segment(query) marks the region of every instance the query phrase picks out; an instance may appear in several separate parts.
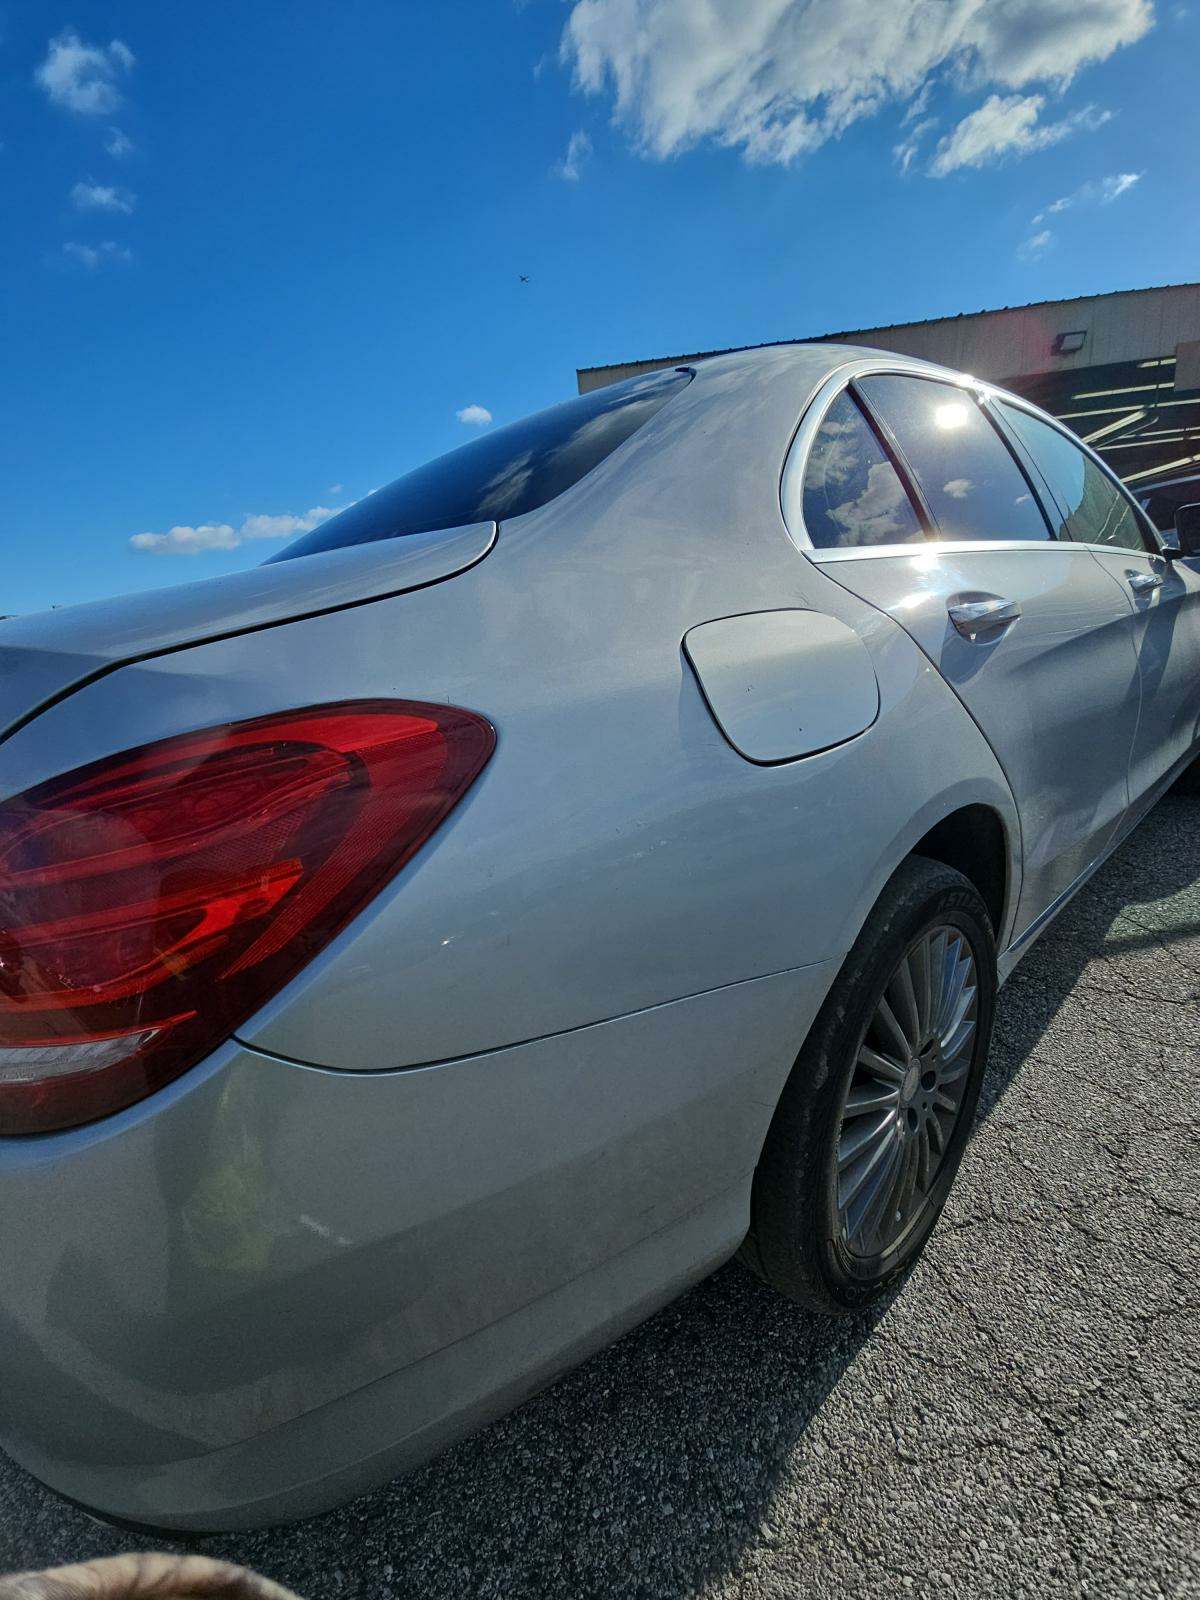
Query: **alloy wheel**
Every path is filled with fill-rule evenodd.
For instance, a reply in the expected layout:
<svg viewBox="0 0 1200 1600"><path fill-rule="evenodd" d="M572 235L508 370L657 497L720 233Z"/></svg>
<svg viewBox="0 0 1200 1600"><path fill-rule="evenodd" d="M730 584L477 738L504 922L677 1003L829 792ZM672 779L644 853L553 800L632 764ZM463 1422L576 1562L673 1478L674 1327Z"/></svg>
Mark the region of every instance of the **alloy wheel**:
<svg viewBox="0 0 1200 1600"><path fill-rule="evenodd" d="M961 1110L976 1038L978 981L974 956L961 930L943 924L923 933L906 953L887 982L860 1041L842 1113L837 1142L838 1221L843 1244L853 1256L875 1257L893 1248L916 1219L935 1184Z"/></svg>

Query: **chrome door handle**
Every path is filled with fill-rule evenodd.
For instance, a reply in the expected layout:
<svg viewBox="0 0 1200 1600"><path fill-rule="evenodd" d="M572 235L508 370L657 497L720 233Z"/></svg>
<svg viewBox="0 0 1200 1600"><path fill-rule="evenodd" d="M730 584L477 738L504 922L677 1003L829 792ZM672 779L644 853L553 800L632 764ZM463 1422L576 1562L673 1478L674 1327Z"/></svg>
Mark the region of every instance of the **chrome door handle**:
<svg viewBox="0 0 1200 1600"><path fill-rule="evenodd" d="M1161 575L1153 573L1133 573L1128 576L1129 587L1136 595L1147 594L1163 586L1164 579Z"/></svg>
<svg viewBox="0 0 1200 1600"><path fill-rule="evenodd" d="M947 607L949 618L956 630L966 638L974 640L1003 628L1018 620L1021 615L1020 607L1016 602L997 597L990 599L954 604Z"/></svg>

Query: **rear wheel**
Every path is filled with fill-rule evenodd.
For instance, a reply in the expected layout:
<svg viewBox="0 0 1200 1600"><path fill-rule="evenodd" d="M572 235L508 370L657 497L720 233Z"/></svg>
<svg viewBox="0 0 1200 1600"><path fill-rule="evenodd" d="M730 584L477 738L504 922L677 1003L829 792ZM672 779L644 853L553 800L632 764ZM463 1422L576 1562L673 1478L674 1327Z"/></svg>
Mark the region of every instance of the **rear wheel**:
<svg viewBox="0 0 1200 1600"><path fill-rule="evenodd" d="M743 1251L748 1262L767 1282L796 1301L827 1312L852 1311L868 1305L916 1261L948 1195L970 1131L989 1045L996 988L995 943L985 906L968 879L942 864L913 857L892 878L855 943L800 1053L776 1112L754 1180L751 1234Z"/></svg>

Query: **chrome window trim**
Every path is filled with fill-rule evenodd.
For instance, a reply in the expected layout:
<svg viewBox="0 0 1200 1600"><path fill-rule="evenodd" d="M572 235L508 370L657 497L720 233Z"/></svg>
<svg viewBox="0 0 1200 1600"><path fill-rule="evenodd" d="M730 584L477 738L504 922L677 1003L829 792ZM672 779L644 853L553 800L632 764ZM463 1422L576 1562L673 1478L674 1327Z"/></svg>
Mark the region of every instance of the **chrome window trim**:
<svg viewBox="0 0 1200 1600"><path fill-rule="evenodd" d="M932 540L885 545L817 548L805 551L813 560L821 563L881 557L923 557L931 553L1008 553L1050 549L1062 551L1104 551L1109 553L1120 547L1092 545L1052 538L1044 540L988 540L966 541ZM1128 551L1132 556L1138 552Z"/></svg>
<svg viewBox="0 0 1200 1600"><path fill-rule="evenodd" d="M938 540L871 546L819 547L814 545L803 522L803 483L813 443L831 403L858 378L882 374L897 374L938 381L970 391L988 411L997 400L1022 410L1054 429L1096 463L1134 510L1142 530L1150 526L1148 517L1129 489L1096 452L1050 414L1019 396L961 372L904 357L878 358L867 357L843 364L832 371L811 396L788 448L779 484L779 501L785 528L796 547L814 563L939 552L1033 551L1071 549L1112 554L1114 550L1151 559L1162 556L1162 545L1153 529L1156 548L1140 552L1115 545L1085 543L1060 539L1053 534L1045 540L964 541ZM1002 417L992 419L1008 449Z"/></svg>

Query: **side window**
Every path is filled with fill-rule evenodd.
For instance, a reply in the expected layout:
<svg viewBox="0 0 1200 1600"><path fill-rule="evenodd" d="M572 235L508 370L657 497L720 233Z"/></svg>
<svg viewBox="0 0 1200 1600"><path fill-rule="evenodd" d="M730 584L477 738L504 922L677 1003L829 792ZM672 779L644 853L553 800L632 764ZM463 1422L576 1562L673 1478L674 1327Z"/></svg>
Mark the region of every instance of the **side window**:
<svg viewBox="0 0 1200 1600"><path fill-rule="evenodd" d="M813 545L820 548L882 545L923 541L924 531L901 480L853 397L844 390L830 405L812 444L806 468L803 489L803 520Z"/></svg>
<svg viewBox="0 0 1200 1600"><path fill-rule="evenodd" d="M1050 532L1026 479L1005 442L970 393L950 384L902 375L876 374L857 381L859 389L894 437L936 523L935 538L959 541L1049 540Z"/></svg>
<svg viewBox="0 0 1200 1600"><path fill-rule="evenodd" d="M1038 468L1064 513L1058 531L1059 538L1144 552L1147 548L1136 511L1107 476L1083 451L1063 434L1022 409L1000 402L999 410Z"/></svg>

